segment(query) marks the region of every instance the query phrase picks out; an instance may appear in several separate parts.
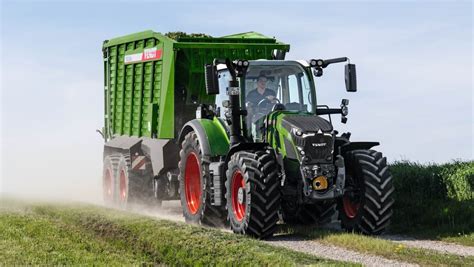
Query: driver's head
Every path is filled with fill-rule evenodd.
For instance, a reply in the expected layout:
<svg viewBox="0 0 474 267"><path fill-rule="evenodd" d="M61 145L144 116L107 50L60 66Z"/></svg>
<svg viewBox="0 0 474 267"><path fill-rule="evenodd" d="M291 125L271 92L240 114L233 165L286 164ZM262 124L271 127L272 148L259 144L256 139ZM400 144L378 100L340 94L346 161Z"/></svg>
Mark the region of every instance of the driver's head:
<svg viewBox="0 0 474 267"><path fill-rule="evenodd" d="M267 78L265 75L261 75L258 77L257 84L257 88L264 90L265 90L266 86Z"/></svg>

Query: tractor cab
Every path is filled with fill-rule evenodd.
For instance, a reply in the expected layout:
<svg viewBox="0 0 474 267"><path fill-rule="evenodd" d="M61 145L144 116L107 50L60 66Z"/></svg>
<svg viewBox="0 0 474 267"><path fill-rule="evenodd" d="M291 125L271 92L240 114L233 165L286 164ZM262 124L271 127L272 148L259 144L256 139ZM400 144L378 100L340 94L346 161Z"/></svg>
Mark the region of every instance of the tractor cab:
<svg viewBox="0 0 474 267"><path fill-rule="evenodd" d="M258 60L254 61L250 61L246 73L240 79L240 100L241 106L247 110L247 115L245 121L248 136L255 141L261 141L262 137L262 133L261 129L264 125L265 117L274 111L287 111L293 113L298 113L315 114L316 108L316 98L313 78L309 64L303 61L263 60ZM228 85L231 78L229 71L222 63L218 68L218 75L219 93L216 97L216 105L221 110L226 109L223 105L228 98L227 91ZM227 115L221 112L223 118Z"/></svg>

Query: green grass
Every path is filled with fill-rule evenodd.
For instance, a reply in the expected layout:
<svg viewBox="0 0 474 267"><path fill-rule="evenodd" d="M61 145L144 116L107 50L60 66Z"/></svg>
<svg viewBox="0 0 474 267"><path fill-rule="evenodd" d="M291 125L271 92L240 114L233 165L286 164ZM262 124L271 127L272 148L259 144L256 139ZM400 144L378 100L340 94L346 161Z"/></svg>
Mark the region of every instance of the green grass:
<svg viewBox="0 0 474 267"><path fill-rule="evenodd" d="M425 239L442 241L461 245L474 247L474 232L471 231L467 233L463 232L456 233L450 228L444 229L443 227L439 227L435 229L431 229L405 230L406 231L400 230L392 232L392 234L400 234L420 239Z"/></svg>
<svg viewBox="0 0 474 267"><path fill-rule="evenodd" d="M218 230L161 220L156 220L148 217L87 205L66 205L32 204L5 199L1 199L0 210L0 265L76 265L80 264L93 265L209 265L253 265L274 266L317 265L351 265L347 263L321 259L310 255L268 245L256 240Z"/></svg>
<svg viewBox="0 0 474 267"><path fill-rule="evenodd" d="M456 255L439 253L435 251L425 249L409 247L398 243L374 237L351 233L331 231L305 227L305 228L296 227L292 230L287 229L282 231L296 234L310 240L314 240L324 244L329 244L338 246L360 252L379 256L399 261L414 263L425 266L436 266L440 265L451 266L474 266L474 257L464 257Z"/></svg>
<svg viewBox="0 0 474 267"><path fill-rule="evenodd" d="M470 246L474 246L474 161L466 162L455 162L444 164L421 164L405 161L395 163L390 165L390 170L393 174L395 190L394 195L395 199L394 210L390 231L394 233L412 235L416 237L447 241Z"/></svg>
<svg viewBox="0 0 474 267"><path fill-rule="evenodd" d="M437 236L437 240L438 239L442 241L454 243L466 246L474 246L474 233L470 232L472 233L466 234L459 233L457 236Z"/></svg>

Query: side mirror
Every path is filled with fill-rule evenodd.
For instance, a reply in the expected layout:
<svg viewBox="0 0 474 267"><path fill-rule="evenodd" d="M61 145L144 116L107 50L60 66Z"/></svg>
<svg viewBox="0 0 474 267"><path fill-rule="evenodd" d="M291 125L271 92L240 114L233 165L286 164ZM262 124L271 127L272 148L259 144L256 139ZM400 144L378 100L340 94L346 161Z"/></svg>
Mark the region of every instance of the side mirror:
<svg viewBox="0 0 474 267"><path fill-rule="evenodd" d="M346 91L349 92L356 92L357 90L357 86L356 69L356 65L354 64L346 64L345 67L345 77Z"/></svg>
<svg viewBox="0 0 474 267"><path fill-rule="evenodd" d="M219 94L219 87L217 73L217 69L215 65L213 64L206 64L205 67L205 78L206 92L208 95L212 95Z"/></svg>

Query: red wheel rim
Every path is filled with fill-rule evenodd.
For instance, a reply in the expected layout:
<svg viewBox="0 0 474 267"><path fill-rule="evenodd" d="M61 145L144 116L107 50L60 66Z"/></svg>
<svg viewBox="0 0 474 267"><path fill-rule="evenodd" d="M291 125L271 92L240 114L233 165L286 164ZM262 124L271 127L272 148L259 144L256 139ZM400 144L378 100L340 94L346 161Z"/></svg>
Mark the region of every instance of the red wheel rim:
<svg viewBox="0 0 474 267"><path fill-rule="evenodd" d="M245 215L245 209L246 211L245 202L245 182L242 173L238 170L234 172L232 179L231 194L232 204L232 209L235 216L238 221L242 221Z"/></svg>
<svg viewBox="0 0 474 267"><path fill-rule="evenodd" d="M103 180L103 190L104 198L108 201L112 200L113 196L112 175L110 169L107 169L105 172Z"/></svg>
<svg viewBox="0 0 474 267"><path fill-rule="evenodd" d="M121 170L120 173L120 199L122 202L126 201L127 197L127 178L124 170Z"/></svg>
<svg viewBox="0 0 474 267"><path fill-rule="evenodd" d="M197 156L193 151L187 156L184 177L185 194L186 198L186 202L188 209L191 214L196 214L199 209L200 205L202 191L201 188L201 174L200 167Z"/></svg>
<svg viewBox="0 0 474 267"><path fill-rule="evenodd" d="M347 217L352 218L356 217L360 204L351 200L348 196L344 196L343 199L343 205L344 211Z"/></svg>

